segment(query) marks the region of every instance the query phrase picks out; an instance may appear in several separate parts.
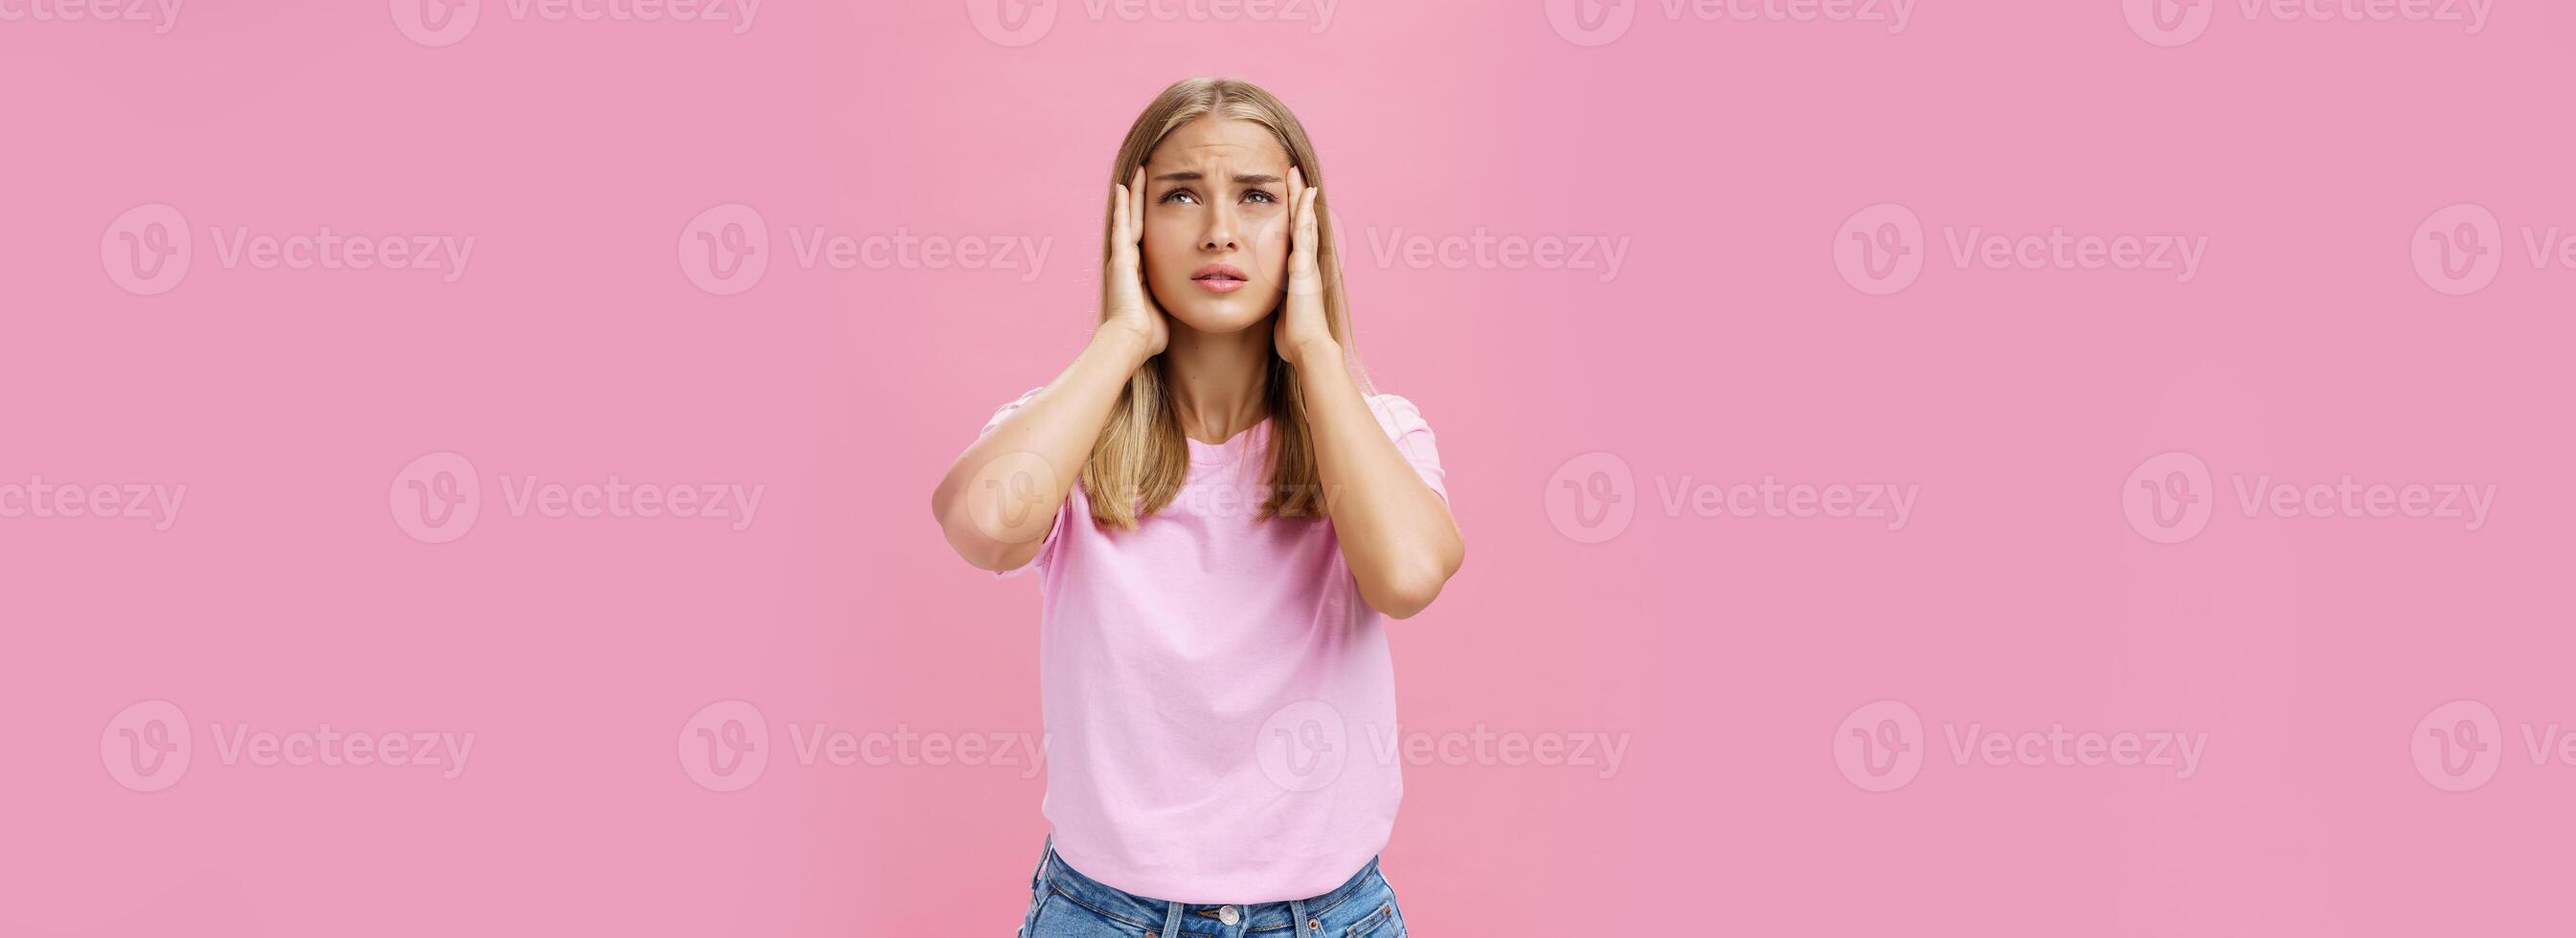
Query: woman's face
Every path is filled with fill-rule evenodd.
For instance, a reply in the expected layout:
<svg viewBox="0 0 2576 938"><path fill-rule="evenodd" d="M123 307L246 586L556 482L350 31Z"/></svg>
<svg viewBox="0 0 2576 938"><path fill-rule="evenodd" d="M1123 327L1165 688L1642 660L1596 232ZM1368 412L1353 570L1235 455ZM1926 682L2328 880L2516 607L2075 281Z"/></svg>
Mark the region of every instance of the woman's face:
<svg viewBox="0 0 2576 938"><path fill-rule="evenodd" d="M1260 323L1276 309L1283 294L1288 247L1288 154L1266 127L1253 122L1210 115L1178 127L1157 146L1144 166L1146 204L1141 248L1146 282L1163 310L1180 324L1207 334L1230 334Z"/></svg>

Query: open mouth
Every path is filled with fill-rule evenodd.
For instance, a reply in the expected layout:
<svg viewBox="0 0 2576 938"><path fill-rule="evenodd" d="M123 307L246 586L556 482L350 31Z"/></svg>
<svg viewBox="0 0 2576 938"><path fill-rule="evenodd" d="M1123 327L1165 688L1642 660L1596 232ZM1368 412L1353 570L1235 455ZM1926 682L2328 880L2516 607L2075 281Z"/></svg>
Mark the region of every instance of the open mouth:
<svg viewBox="0 0 2576 938"><path fill-rule="evenodd" d="M1224 264L1211 264L1201 268L1192 275L1192 281L1205 289L1218 293L1230 292L1240 289L1247 284L1248 280L1240 269Z"/></svg>

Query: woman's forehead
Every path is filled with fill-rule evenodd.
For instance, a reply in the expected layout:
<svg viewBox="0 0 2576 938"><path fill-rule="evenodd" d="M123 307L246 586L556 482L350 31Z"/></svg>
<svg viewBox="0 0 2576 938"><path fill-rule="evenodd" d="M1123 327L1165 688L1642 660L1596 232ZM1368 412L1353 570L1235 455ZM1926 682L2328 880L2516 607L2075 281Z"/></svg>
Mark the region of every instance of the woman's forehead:
<svg viewBox="0 0 2576 938"><path fill-rule="evenodd" d="M1148 167L1185 166L1216 163L1252 167L1270 165L1274 168L1285 168L1287 155L1274 136L1261 124L1246 120L1203 117L1176 129L1155 148L1147 163Z"/></svg>

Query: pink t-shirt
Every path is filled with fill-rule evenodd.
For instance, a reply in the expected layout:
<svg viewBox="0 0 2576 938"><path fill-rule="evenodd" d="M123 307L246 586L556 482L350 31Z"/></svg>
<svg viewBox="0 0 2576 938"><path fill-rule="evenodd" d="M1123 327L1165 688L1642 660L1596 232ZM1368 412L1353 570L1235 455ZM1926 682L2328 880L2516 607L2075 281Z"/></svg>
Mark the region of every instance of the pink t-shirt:
<svg viewBox="0 0 2576 938"><path fill-rule="evenodd" d="M1265 420L1221 445L1190 440L1190 479L1175 502L1124 532L1097 527L1078 483L1029 566L1041 572L1040 670L1049 782L1042 810L1053 825L1053 848L1077 871L1112 887L1151 899L1198 904L1273 902L1323 895L1357 873L1387 842L1401 796L1392 665L1381 616L1361 600L1328 518L1261 518L1271 421ZM1432 490L1447 498L1432 432L1409 400L1378 394L1368 401L1382 427ZM985 433L1038 392L1034 390L996 411Z"/></svg>

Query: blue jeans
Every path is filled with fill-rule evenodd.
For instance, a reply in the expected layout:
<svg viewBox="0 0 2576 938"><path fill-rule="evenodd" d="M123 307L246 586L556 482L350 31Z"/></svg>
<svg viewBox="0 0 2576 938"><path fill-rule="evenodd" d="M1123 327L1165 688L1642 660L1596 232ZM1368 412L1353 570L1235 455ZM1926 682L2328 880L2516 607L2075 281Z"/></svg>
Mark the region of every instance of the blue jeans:
<svg viewBox="0 0 2576 938"><path fill-rule="evenodd" d="M1135 896L1094 881L1067 866L1052 849L1051 837L1031 881L1032 898L1019 932L1020 938L1375 938L1403 938L1407 929L1390 887L1374 859L1342 885L1322 895L1302 900L1244 905L1190 905Z"/></svg>

